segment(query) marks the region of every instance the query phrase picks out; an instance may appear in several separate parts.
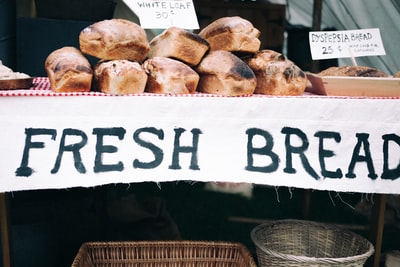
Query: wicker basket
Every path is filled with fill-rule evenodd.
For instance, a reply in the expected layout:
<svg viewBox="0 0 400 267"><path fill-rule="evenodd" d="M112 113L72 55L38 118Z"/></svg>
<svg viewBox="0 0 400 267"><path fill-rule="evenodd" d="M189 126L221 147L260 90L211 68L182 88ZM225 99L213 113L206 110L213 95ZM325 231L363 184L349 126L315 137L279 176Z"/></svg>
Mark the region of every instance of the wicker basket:
<svg viewBox="0 0 400 267"><path fill-rule="evenodd" d="M251 232L251 238L255 245L259 267L284 266L353 266L362 266L365 262L374 252L373 246L369 241L358 235L352 232L333 225L299 220L282 220L271 223L262 224L254 228Z"/></svg>
<svg viewBox="0 0 400 267"><path fill-rule="evenodd" d="M257 267L253 257L244 245L236 243L222 242L190 241L141 241L137 242L92 242L84 243L79 250L73 262L72 267L155 267Z"/></svg>

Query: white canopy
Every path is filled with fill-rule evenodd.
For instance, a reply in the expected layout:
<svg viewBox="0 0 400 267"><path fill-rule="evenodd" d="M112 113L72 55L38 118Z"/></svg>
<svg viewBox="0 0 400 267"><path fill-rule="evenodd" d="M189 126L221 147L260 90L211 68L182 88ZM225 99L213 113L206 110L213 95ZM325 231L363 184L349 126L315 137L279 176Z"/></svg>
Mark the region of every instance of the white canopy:
<svg viewBox="0 0 400 267"><path fill-rule="evenodd" d="M400 71L400 52L399 48L400 40L400 0L384 0L380 1L360 0L324 0L322 10L322 23L321 28L328 28L332 27L338 30L348 30L374 28L380 29L382 39L386 52L386 56L363 57L357 58L357 64L377 68L390 74ZM287 19L290 24L295 25L301 25L311 28L312 24L313 10L313 0L271 0L270 3L287 4ZM339 65L352 65L351 59L339 59Z"/></svg>

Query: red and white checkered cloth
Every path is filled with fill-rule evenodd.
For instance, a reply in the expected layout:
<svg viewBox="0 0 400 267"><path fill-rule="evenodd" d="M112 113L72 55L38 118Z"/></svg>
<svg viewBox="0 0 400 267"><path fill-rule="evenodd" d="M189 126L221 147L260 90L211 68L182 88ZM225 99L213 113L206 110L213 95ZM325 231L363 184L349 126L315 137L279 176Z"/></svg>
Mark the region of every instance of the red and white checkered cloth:
<svg viewBox="0 0 400 267"><path fill-rule="evenodd" d="M112 96L112 94L90 91L92 92L77 92L59 93L52 91L50 83L48 77L36 77L33 81L31 88L24 89L4 90L0 90L0 97L3 96ZM126 96L163 96L163 97L167 96L194 97L224 97L219 95L211 94L198 93L192 94L177 94L173 95L169 94L157 94L149 93L143 92L145 93L129 94ZM246 95L244 97L248 97L251 95Z"/></svg>
<svg viewBox="0 0 400 267"><path fill-rule="evenodd" d="M106 94L98 92L81 92L61 93L57 93L52 91L50 83L48 77L35 77L33 81L31 88L24 89L4 90L0 90L0 96L85 96L83 95L92 96L90 95L97 96L95 95L101 96L105 96Z"/></svg>
<svg viewBox="0 0 400 267"><path fill-rule="evenodd" d="M48 78L46 77L36 77L38 78L34 78L33 83L33 87L32 85L31 90L51 90L51 86Z"/></svg>
<svg viewBox="0 0 400 267"><path fill-rule="evenodd" d="M114 96L116 95L99 92L71 92L59 93L52 91L50 83L48 77L36 77L33 79L33 83L31 87L26 89L0 90L0 97L31 96L90 96ZM201 93L197 92L193 94L158 94L143 92L145 93L129 94L123 96L151 96L174 97L218 97L227 97L222 95ZM281 96L273 96L267 95L256 94L252 95L244 95L239 97L265 97L269 98L278 97L283 97ZM291 96L294 97L305 97L303 96L312 97L327 97L325 96L319 96L306 92L301 96Z"/></svg>

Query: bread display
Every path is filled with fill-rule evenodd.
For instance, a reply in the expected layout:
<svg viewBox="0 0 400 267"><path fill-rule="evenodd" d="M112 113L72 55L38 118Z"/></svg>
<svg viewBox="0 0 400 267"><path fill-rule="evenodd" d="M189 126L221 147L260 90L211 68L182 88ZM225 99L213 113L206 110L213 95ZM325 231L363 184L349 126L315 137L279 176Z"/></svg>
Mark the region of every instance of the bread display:
<svg viewBox="0 0 400 267"><path fill-rule="evenodd" d="M193 33L177 27L170 27L155 37L150 41L150 50L149 57L167 57L179 60L191 66L197 65L200 61L209 48L208 42L202 38L197 34Z"/></svg>
<svg viewBox="0 0 400 267"><path fill-rule="evenodd" d="M280 53L270 50L261 50L255 54L250 58L246 59L246 62L254 72L257 78L257 85L254 94L276 95L296 96L303 94L307 85L307 78L304 72L290 60Z"/></svg>
<svg viewBox="0 0 400 267"><path fill-rule="evenodd" d="M113 94L127 94L142 93L144 92L147 80L147 74L139 63L126 60L113 60L111 61L102 61L97 64L94 68L94 80L95 90L106 93Z"/></svg>
<svg viewBox="0 0 400 267"><path fill-rule="evenodd" d="M231 17L224 17L216 20L208 25L200 31L199 35L206 40L210 45L210 50L222 50L234 52L254 53L260 49L261 41L258 39L261 33L258 29L254 27L252 23L247 20L237 16Z"/></svg>
<svg viewBox="0 0 400 267"><path fill-rule="evenodd" d="M237 96L253 94L256 87L256 77L254 73L246 63L232 53L224 50L218 50L216 51L211 51L207 54L196 68L196 70L200 75L200 79L198 87L199 92L222 95L225 96Z"/></svg>
<svg viewBox="0 0 400 267"><path fill-rule="evenodd" d="M91 90L93 71L89 62L85 56L76 48L67 46L56 50L49 54L45 61L45 69L47 73L52 90L56 92L87 92Z"/></svg>
<svg viewBox="0 0 400 267"><path fill-rule="evenodd" d="M249 21L238 16L219 18L207 26L197 34L178 27L169 27L149 41L143 28L133 22L122 19L112 19L95 22L81 31L79 37L79 49L68 47L57 50L50 54L46 62L46 68L53 90L57 92L84 91L94 90L111 94L131 94L144 92L166 94L190 94L196 92L215 94L226 96L240 96L253 94L282 95L299 95L303 93L307 84L306 75L292 62L279 53L271 50L260 50L259 30ZM98 63L91 67L84 54L90 55L99 59Z"/></svg>
<svg viewBox="0 0 400 267"><path fill-rule="evenodd" d="M155 57L148 59L143 63L143 67L148 75L148 79L146 88L146 92L165 94L190 94L195 92L199 81L199 74L194 71L194 70L184 63L174 59L163 57Z"/></svg>
<svg viewBox="0 0 400 267"><path fill-rule="evenodd" d="M146 34L143 28L133 22L122 19L111 19L97 22L83 29L79 36L79 42L81 51L86 54L105 60L126 59L126 60L142 62L146 57L150 49Z"/></svg>
<svg viewBox="0 0 400 267"><path fill-rule="evenodd" d="M365 66L341 66L337 67L331 67L327 69L320 72L319 75L322 76L339 76L358 77L388 77L389 75L382 71L378 70L378 69Z"/></svg>

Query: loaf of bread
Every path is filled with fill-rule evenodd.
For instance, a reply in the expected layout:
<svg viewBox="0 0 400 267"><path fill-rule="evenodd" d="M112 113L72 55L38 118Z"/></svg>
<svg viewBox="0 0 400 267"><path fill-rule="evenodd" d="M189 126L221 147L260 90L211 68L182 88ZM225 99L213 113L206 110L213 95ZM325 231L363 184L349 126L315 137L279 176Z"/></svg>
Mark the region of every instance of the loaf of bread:
<svg viewBox="0 0 400 267"><path fill-rule="evenodd" d="M245 60L248 65L254 72L257 78L257 85L254 94L276 95L296 96L303 94L307 85L307 78L304 72L296 65L282 54L272 50L260 50L251 57Z"/></svg>
<svg viewBox="0 0 400 267"><path fill-rule="evenodd" d="M144 92L147 80L147 75L141 65L137 62L130 61L126 60L112 60L110 61L101 61L95 65L94 70L94 84L95 90L106 93L118 95L129 94L142 93Z"/></svg>
<svg viewBox="0 0 400 267"><path fill-rule="evenodd" d="M234 54L230 52L222 50L218 50L216 51L211 51L206 55L195 69L199 73L200 77L198 88L199 92L222 95L225 96L237 96L253 94L256 87L256 77L254 73L246 63Z"/></svg>
<svg viewBox="0 0 400 267"><path fill-rule="evenodd" d="M388 77L389 75L382 71L378 70L378 69L366 66L341 66L337 67L331 67L327 69L320 72L319 75L322 76L339 76L358 77Z"/></svg>
<svg viewBox="0 0 400 267"><path fill-rule="evenodd" d="M255 28L251 22L238 16L234 16L232 17L225 17L215 20L200 31L199 35L206 40L210 45L210 50L222 50L234 52L253 53L260 49L261 42L259 38L261 32L256 28Z"/></svg>
<svg viewBox="0 0 400 267"><path fill-rule="evenodd" d="M143 63L143 67L148 75L148 79L146 87L146 92L164 94L190 94L195 92L199 81L199 76L191 67L180 61L174 59L163 57L154 57L149 59L148 59Z"/></svg>
<svg viewBox="0 0 400 267"><path fill-rule="evenodd" d="M177 27L170 27L155 37L150 41L150 50L149 57L167 57L179 60L185 63L190 66L194 66L198 64L204 55L208 51L209 47L208 42L202 38L197 34L193 33Z"/></svg>
<svg viewBox="0 0 400 267"><path fill-rule="evenodd" d="M18 79L22 79L31 78L28 74L19 72L15 72L10 68L4 65L3 64L1 60L0 61L0 80L5 80Z"/></svg>
<svg viewBox="0 0 400 267"><path fill-rule="evenodd" d="M395 78L400 78L400 71L396 72L393 76Z"/></svg>
<svg viewBox="0 0 400 267"><path fill-rule="evenodd" d="M33 78L29 75L25 73L19 72L15 72L10 68L2 64L2 62L0 59L0 89L5 90L22 89L26 89L31 87L33 83Z"/></svg>
<svg viewBox="0 0 400 267"><path fill-rule="evenodd" d="M67 46L62 48L61 48L54 51L49 54L45 61L45 69L47 73L52 90L56 92L87 92L91 90L93 71L89 62L87 59L77 48Z"/></svg>
<svg viewBox="0 0 400 267"><path fill-rule="evenodd" d="M83 53L105 60L126 59L126 60L142 62L146 57L150 49L145 31L137 23L122 19L111 19L97 22L83 29L80 34L79 37L80 48Z"/></svg>

